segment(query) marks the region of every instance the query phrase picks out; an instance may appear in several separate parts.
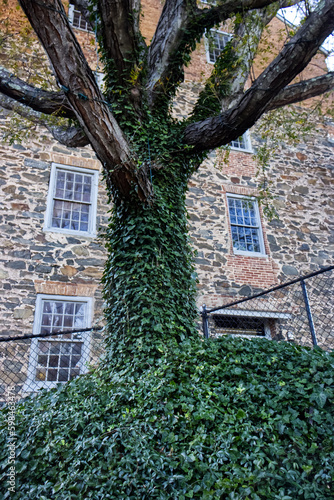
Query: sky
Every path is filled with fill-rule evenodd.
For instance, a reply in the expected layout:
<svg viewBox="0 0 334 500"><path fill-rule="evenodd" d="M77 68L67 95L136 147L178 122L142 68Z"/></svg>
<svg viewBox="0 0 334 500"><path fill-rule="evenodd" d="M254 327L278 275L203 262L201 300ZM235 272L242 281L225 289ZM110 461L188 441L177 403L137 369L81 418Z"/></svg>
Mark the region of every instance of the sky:
<svg viewBox="0 0 334 500"><path fill-rule="evenodd" d="M291 7L286 9L282 9L279 11L280 15L295 25L298 25L301 18L300 11L297 7ZM334 34L327 38L323 45L323 46L328 52L332 52L326 60L327 66L330 71L334 71Z"/></svg>

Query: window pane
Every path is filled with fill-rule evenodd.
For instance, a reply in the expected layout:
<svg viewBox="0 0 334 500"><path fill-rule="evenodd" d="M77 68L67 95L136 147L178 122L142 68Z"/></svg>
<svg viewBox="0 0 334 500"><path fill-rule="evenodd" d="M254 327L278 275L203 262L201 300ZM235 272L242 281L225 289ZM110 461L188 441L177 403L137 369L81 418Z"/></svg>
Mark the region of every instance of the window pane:
<svg viewBox="0 0 334 500"><path fill-rule="evenodd" d="M256 202L251 199L241 199L230 197L228 197L229 213L229 217L231 226L232 240L234 250L249 252L261 253L260 234L260 225L256 215L255 207Z"/></svg>
<svg viewBox="0 0 334 500"><path fill-rule="evenodd" d="M57 168L55 176L55 185L49 188L54 194L51 211L50 223L50 227L66 231L70 231L87 232L91 226L90 217L92 216L91 211L92 196L95 191L93 191L93 180L94 174L83 173L65 170Z"/></svg>
<svg viewBox="0 0 334 500"><path fill-rule="evenodd" d="M60 382L66 382L72 377L79 374L83 352L83 341L81 336L70 333L61 335L54 335L47 341L44 340L38 341L35 377L35 381ZM83 328L87 326L87 303L64 300L46 300L42 303L41 326L41 331L48 329L51 333L54 331L68 329Z"/></svg>

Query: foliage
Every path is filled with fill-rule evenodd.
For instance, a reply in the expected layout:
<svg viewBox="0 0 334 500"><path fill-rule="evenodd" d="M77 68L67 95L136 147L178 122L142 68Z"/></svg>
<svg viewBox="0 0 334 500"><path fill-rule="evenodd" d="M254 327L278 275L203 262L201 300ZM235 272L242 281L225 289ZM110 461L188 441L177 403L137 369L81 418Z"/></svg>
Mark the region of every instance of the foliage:
<svg viewBox="0 0 334 500"><path fill-rule="evenodd" d="M270 161L274 154L284 145L294 146L302 141L306 142L315 126L315 119L321 116L321 107L318 102L312 109L304 110L294 106L290 106L269 112L261 119L257 128L257 133L259 137L259 144L256 150L255 158L258 168L256 176L258 180L258 202L262 204L264 213L268 219L279 218L275 208L274 197L272 191L272 182L270 178Z"/></svg>
<svg viewBox="0 0 334 500"><path fill-rule="evenodd" d="M11 499L106 499L110 498L137 499L216 499L319 499L332 498L334 470L333 407L334 385L333 373L334 359L332 354L264 340L245 340L226 337L206 342L199 339L168 346L152 366L134 367L128 364L117 370L103 364L97 371L82 376L66 385L38 395L17 406L16 416L17 440L17 488ZM6 409L2 413L1 435L2 479L0 489L6 499Z"/></svg>

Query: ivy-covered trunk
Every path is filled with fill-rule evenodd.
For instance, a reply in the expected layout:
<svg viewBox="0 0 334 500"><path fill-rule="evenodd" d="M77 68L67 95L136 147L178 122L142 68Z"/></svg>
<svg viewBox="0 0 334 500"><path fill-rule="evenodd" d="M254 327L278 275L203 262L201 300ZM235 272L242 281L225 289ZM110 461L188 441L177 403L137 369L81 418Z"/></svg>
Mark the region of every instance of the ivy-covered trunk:
<svg viewBox="0 0 334 500"><path fill-rule="evenodd" d="M187 172L182 172L179 164L151 172L154 193L151 201L143 203L125 200L114 194L114 204L109 228L106 236L109 255L104 276L104 287L106 303L106 315L108 331L107 352L107 359L115 367L131 361L135 366L137 360L142 365L149 364L174 344L197 334L194 322L196 313L195 306L195 279L192 252L189 242L187 215L185 203L188 176Z"/></svg>

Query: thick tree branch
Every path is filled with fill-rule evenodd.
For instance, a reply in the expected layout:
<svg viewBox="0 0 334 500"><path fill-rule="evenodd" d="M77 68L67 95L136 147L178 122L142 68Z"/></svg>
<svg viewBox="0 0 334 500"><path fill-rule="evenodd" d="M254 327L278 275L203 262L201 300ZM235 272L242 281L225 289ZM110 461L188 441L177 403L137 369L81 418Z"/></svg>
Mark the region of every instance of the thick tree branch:
<svg viewBox="0 0 334 500"><path fill-rule="evenodd" d="M247 90L235 106L219 116L210 118L190 125L185 129L184 140L186 144L195 146L198 151L210 149L226 144L241 135L254 124L269 107L271 102L308 64L326 38L330 35L334 28L334 0L323 0L298 31L296 35L285 45L280 53L254 83L251 88Z"/></svg>
<svg viewBox="0 0 334 500"><path fill-rule="evenodd" d="M264 29L277 13L280 7L278 3L268 7L247 12L243 17L241 22L237 24L232 40L232 48L236 62L238 61L233 71L229 76L230 83L229 95L225 97L221 100L222 112L235 105L243 93L245 85L249 75L260 41Z"/></svg>
<svg viewBox="0 0 334 500"><path fill-rule="evenodd" d="M42 113L51 115L52 114L67 118L74 118L75 114L70 107L64 93L60 91L56 92L46 91L28 84L19 78L15 77L14 75L4 68L0 66L0 92L17 101L28 106L34 110Z"/></svg>
<svg viewBox="0 0 334 500"><path fill-rule="evenodd" d="M176 75L176 67L181 73L182 60L179 53L189 54L193 51L195 41L199 41L205 32L221 22L225 21L234 13L245 13L250 10L262 8L278 2L271 0L230 0L209 9L198 9L195 1L179 0L166 0L161 16L149 49L148 62L148 79L147 88L149 92L149 99L152 105L159 93L164 91L167 81L178 80L182 73ZM280 4L280 8L297 3L301 0L284 0Z"/></svg>
<svg viewBox="0 0 334 500"><path fill-rule="evenodd" d="M139 56L144 44L143 40L140 35L139 27L140 11L140 0L101 0L97 3L100 15L102 40L106 58L114 64L116 69L119 82L123 83L129 75L135 63L138 63Z"/></svg>
<svg viewBox="0 0 334 500"><path fill-rule="evenodd" d="M21 0L21 5L28 19L47 53L57 80L67 90L66 97L79 123L102 164L107 172L108 180L122 195L128 197L135 186L139 198L146 199L150 197L151 190L149 182L136 167L127 141L104 99L95 81L94 75L87 62L80 46L69 23L60 0L43 0L43 2L37 2L33 0Z"/></svg>
<svg viewBox="0 0 334 500"><path fill-rule="evenodd" d="M196 1L192 0L188 3L187 0L166 0L156 30L149 48L148 61L149 72L147 88L152 93L158 81L162 82L170 70L171 56L177 52L184 38L187 25L191 16L191 11L197 11Z"/></svg>
<svg viewBox="0 0 334 500"><path fill-rule="evenodd" d="M51 124L50 120L44 115L0 93L0 106L8 110L13 111L37 125L45 127L59 143L68 147L85 147L89 142L83 131L79 127L69 126L71 127L56 126Z"/></svg>
<svg viewBox="0 0 334 500"><path fill-rule="evenodd" d="M267 109L267 111L279 108L287 105L292 104L314 97L321 95L334 89L334 72L329 72L327 74L303 81L287 87L280 92L270 103Z"/></svg>
<svg viewBox="0 0 334 500"><path fill-rule="evenodd" d="M195 15L197 22L203 23L206 25L210 25L210 28L225 21L228 18L237 13L245 13L251 10L260 9L268 6L277 3L277 0L272 1L264 0L228 0L221 5L215 6L209 9L198 9ZM285 8L298 4L302 0L281 0L278 9Z"/></svg>

